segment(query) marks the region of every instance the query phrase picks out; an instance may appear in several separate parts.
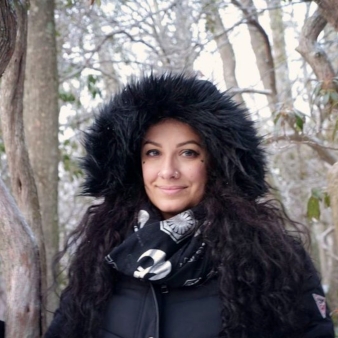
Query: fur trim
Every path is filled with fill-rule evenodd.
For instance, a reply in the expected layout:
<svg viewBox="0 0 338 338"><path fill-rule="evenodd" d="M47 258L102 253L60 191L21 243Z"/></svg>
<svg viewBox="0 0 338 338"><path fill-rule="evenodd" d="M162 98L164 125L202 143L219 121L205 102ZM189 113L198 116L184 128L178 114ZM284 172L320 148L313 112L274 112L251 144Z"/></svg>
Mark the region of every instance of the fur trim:
<svg viewBox="0 0 338 338"><path fill-rule="evenodd" d="M103 197L130 194L136 191L142 186L142 181L140 157L140 147L146 130L152 125L166 118L173 118L188 124L198 132L204 141L207 151L212 156L215 173L224 177L224 181L233 183L249 198L256 198L263 195L267 190L267 186L265 182L265 157L264 152L260 146L261 140L258 136L253 123L249 118L246 110L233 102L229 94L219 92L211 82L181 75L166 74L161 76L151 75L131 83L124 87L122 91L114 96L110 102L102 107L96 116L93 124L84 137L84 145L87 153L82 162L82 167L86 174L86 179L83 185L83 194L98 197Z"/></svg>

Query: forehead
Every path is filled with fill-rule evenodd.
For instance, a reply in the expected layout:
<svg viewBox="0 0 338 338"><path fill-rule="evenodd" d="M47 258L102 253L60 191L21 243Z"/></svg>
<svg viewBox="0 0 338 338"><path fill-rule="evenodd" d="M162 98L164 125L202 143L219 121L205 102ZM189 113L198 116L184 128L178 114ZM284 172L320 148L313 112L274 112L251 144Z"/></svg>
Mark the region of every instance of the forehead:
<svg viewBox="0 0 338 338"><path fill-rule="evenodd" d="M144 141L158 139L163 141L176 140L178 144L183 141L190 140L201 142L201 139L197 132L189 125L180 121L172 119L167 119L150 127L145 134Z"/></svg>

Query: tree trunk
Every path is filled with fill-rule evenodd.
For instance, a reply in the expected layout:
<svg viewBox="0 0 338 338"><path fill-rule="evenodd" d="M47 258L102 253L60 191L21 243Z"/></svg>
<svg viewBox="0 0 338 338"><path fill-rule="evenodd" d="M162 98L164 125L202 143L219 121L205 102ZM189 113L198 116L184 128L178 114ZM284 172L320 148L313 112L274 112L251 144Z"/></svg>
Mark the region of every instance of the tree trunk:
<svg viewBox="0 0 338 338"><path fill-rule="evenodd" d="M242 11L247 22L252 46L256 59L258 69L264 88L272 93L267 98L269 106L271 112L274 112L278 101L275 74L274 61L269 38L265 31L259 22L257 12L253 0L232 0L232 3Z"/></svg>
<svg viewBox="0 0 338 338"><path fill-rule="evenodd" d="M7 306L5 319L6 323L6 337L13 338L17 337L24 338L36 338L41 337L41 297L39 255L39 250L33 233L28 225L20 213L13 199L6 189L0 178L0 256L2 261L3 273L5 281Z"/></svg>
<svg viewBox="0 0 338 338"><path fill-rule="evenodd" d="M280 0L266 0L268 6L273 7L269 11L271 31L272 33L273 44L272 48L274 57L274 61L276 77L276 84L278 101L279 105L285 105L288 107L293 107L292 90L289 76L288 59L286 50L285 35L285 27L283 19L283 13Z"/></svg>
<svg viewBox="0 0 338 338"><path fill-rule="evenodd" d="M45 327L44 305L45 283L45 272L46 274L44 243L42 234L41 221L37 192L25 144L22 113L23 103L23 89L25 65L27 30L27 3L16 1L15 6L17 21L16 46L12 57L2 79L0 95L2 99L0 103L0 110L3 138L5 146L13 193L21 211L36 235L36 242L33 234L19 213L14 202L7 193L1 180L0 185L0 252L5 277L7 305L6 318L6 331L8 337L40 337Z"/></svg>
<svg viewBox="0 0 338 338"><path fill-rule="evenodd" d="M14 51L15 46L16 34L16 30L17 26L15 13L13 7L11 0L2 0L2 4L0 7L0 79L4 72L11 58Z"/></svg>
<svg viewBox="0 0 338 338"><path fill-rule="evenodd" d="M223 76L227 89L231 90L232 88L237 89L239 87L236 76L236 60L234 51L231 44L229 40L228 34L225 28L218 10L214 4L208 3L205 8L207 11L210 6L209 20L209 25L221 57L223 68ZM243 96L238 92L233 98L239 103L244 104Z"/></svg>
<svg viewBox="0 0 338 338"><path fill-rule="evenodd" d="M337 52L337 31L330 25L326 25L324 29L324 38L325 42L323 43L327 46L326 50L327 54L332 56L331 59L332 66L333 68L336 72L337 74L338 68L338 56L336 52Z"/></svg>
<svg viewBox="0 0 338 338"><path fill-rule="evenodd" d="M338 255L338 161L330 169L328 173L328 190L330 197L330 201L334 230L334 242L333 249L335 250L333 253L336 258L333 265L334 270L333 273L333 277L330 284L330 291L329 295L331 302L331 307L338 309L338 299L337 295L338 285L338 263L337 259Z"/></svg>
<svg viewBox="0 0 338 338"><path fill-rule="evenodd" d="M102 37L99 38L95 37L95 42L99 60L100 68L104 85L105 91L105 97L108 101L114 93L119 89L120 83L117 71L114 64L113 55L114 55L113 46L115 42L114 39L114 35L108 39L104 39L104 45L102 41ZM93 21L93 26L96 31L101 31L104 37L104 33L97 20Z"/></svg>
<svg viewBox="0 0 338 338"><path fill-rule="evenodd" d="M47 287L52 286L53 282L51 267L53 258L58 249L58 165L59 161L58 138L58 90L57 57L54 16L54 1L36 0L31 0L28 21L27 56L25 86L24 109L25 129L30 158L38 191L43 228L46 247L47 275ZM49 293L47 301L47 311L54 311L57 304L56 295Z"/></svg>
<svg viewBox="0 0 338 338"><path fill-rule="evenodd" d="M328 189L330 196L330 201L333 218L333 225L335 229L335 241L338 245L338 163L337 161L330 169L328 173ZM338 255L338 246L335 246L336 251L335 253L337 257Z"/></svg>
<svg viewBox="0 0 338 338"><path fill-rule="evenodd" d="M109 47L109 43L110 44L114 42L110 39L103 48L98 48L98 54L100 66L101 71L104 84L105 92L105 97L108 101L114 93L118 91L120 85L118 75L115 68Z"/></svg>

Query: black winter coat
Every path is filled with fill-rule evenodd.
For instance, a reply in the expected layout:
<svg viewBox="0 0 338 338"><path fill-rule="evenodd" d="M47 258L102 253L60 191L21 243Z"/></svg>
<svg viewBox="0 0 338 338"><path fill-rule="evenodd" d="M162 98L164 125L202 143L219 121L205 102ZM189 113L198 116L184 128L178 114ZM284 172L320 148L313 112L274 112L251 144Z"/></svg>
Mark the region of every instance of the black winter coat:
<svg viewBox="0 0 338 338"><path fill-rule="evenodd" d="M218 287L216 278L200 286L176 289L171 289L164 286L158 286L130 277L120 276L116 284L113 295L107 305L105 314L98 337L103 338L216 338L221 328L221 304L218 294ZM304 338L334 338L334 331L332 322L327 308L325 314L320 311L314 295L324 296L317 273L313 272L304 284L303 303L306 312L300 315L300 321L304 322L305 334ZM62 315L57 311L53 322L44 338L57 338L62 324ZM281 334L277 329L271 333L271 338L288 338L289 335ZM259 338L259 333L250 333L249 338Z"/></svg>
<svg viewBox="0 0 338 338"><path fill-rule="evenodd" d="M121 337L126 338L181 338L185 337L202 338L216 338L221 329L221 304L218 294L217 280L213 280L198 287L187 288L171 289L165 286L154 285L149 282L143 282L131 277L122 277L118 283L115 290L115 294L111 299L108 305L105 319L103 323L102 338L117 338Z"/></svg>
<svg viewBox="0 0 338 338"><path fill-rule="evenodd" d="M4 322L0 320L0 338L4 338L5 336Z"/></svg>

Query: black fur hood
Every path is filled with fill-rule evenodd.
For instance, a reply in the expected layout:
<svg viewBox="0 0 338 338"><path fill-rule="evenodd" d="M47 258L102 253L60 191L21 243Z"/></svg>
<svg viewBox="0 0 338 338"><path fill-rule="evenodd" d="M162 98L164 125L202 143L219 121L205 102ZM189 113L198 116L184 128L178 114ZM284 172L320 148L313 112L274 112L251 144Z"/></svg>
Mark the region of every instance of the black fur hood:
<svg viewBox="0 0 338 338"><path fill-rule="evenodd" d="M211 169L214 175L218 175L227 182L239 188L242 193L250 199L260 197L268 190L265 181L265 156L260 144L261 140L258 136L253 122L249 119L247 111L233 102L227 93L221 93L211 82L181 75L166 74L160 76L152 75L133 82L127 85L106 104L99 111L95 116L94 123L84 135L84 143L86 154L82 162L86 177L83 187L83 194L98 197L104 197L120 195L128 196L142 187L142 182L140 152L142 140L147 129L161 120L168 118L172 118L188 124L194 128L200 135L212 160Z"/></svg>

